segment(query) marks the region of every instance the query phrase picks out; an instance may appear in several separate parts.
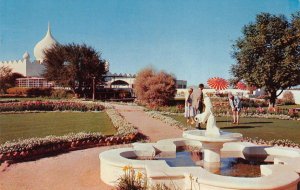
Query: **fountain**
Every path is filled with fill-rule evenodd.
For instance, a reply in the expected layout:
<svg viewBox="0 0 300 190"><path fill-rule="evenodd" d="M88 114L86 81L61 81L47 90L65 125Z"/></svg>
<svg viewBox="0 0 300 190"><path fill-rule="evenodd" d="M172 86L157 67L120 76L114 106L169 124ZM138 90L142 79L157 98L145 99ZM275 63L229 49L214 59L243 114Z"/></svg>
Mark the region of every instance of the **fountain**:
<svg viewBox="0 0 300 190"><path fill-rule="evenodd" d="M267 190L274 189L295 190L299 189L300 173L300 150L295 148L263 146L247 142L241 142L242 135L238 133L230 133L221 131L216 125L216 121L213 112L213 108L209 97L205 97L204 102L206 106L204 113L196 115L195 119L199 122L203 123L207 122L206 130L191 130L183 132L183 138L166 139L153 143L133 143L132 147L113 149L103 152L99 154L100 163L100 177L102 181L109 185L114 186L117 182L120 176L124 175L123 166L130 166L136 171L142 172L146 177L149 185L159 184L163 183L171 188L186 190L208 190L212 189L225 190L236 190L240 189L257 190ZM246 171L246 175L238 175L226 176L226 174L243 171L232 169L227 166L240 159L251 162L253 157L263 163L268 161L268 164L256 165L254 169L260 173L252 176L247 174L252 168L247 165L242 165ZM197 151L192 153L182 152L178 150L192 148ZM227 167L224 176L221 171L224 166ZM239 163L235 165L239 168ZM234 170L234 172L229 171Z"/></svg>
<svg viewBox="0 0 300 190"><path fill-rule="evenodd" d="M213 113L213 107L209 96L204 97L205 110L203 113L196 115L195 119L197 122L205 124L207 121L206 130L191 130L183 132L183 137L187 139L197 140L202 143L202 147L204 154L204 165L206 169L213 170L217 170L220 166L220 151L222 148L224 143L239 141L242 139L242 134L237 133L233 133L223 132L217 127L215 117Z"/></svg>

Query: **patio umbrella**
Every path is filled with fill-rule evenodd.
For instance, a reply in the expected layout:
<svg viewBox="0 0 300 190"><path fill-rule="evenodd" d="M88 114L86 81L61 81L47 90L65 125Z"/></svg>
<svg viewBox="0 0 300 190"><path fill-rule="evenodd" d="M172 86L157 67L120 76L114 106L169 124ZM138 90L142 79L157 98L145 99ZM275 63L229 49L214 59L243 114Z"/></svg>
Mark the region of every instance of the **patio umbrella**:
<svg viewBox="0 0 300 190"><path fill-rule="evenodd" d="M246 90L248 88L246 84L240 81L236 84L236 88L240 89L241 90Z"/></svg>
<svg viewBox="0 0 300 190"><path fill-rule="evenodd" d="M247 90L252 91L256 90L257 88L254 86L247 86Z"/></svg>
<svg viewBox="0 0 300 190"><path fill-rule="evenodd" d="M216 90L223 90L227 89L229 85L228 81L222 78L217 77L213 77L213 78L208 79L207 83L209 86L210 87Z"/></svg>

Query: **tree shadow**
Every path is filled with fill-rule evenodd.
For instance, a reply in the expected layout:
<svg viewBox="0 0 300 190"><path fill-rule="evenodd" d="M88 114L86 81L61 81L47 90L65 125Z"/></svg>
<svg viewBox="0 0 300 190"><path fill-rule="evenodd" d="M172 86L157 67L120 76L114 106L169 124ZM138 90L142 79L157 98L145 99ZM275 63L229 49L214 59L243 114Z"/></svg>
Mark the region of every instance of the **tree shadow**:
<svg viewBox="0 0 300 190"><path fill-rule="evenodd" d="M220 120L222 121L215 121L218 123L231 123L231 120L226 121Z"/></svg>
<svg viewBox="0 0 300 190"><path fill-rule="evenodd" d="M235 126L223 127L219 128L222 129L247 129L256 128L260 128L263 127L259 125L257 126L251 126L241 125L237 125L239 126Z"/></svg>
<svg viewBox="0 0 300 190"><path fill-rule="evenodd" d="M239 124L267 124L272 123L274 122L266 121L268 122L262 121L255 121L251 122L243 122ZM217 123L231 123L231 121L217 121Z"/></svg>
<svg viewBox="0 0 300 190"><path fill-rule="evenodd" d="M257 121L259 122L244 122L241 124L261 124L274 123L272 122L263 122Z"/></svg>

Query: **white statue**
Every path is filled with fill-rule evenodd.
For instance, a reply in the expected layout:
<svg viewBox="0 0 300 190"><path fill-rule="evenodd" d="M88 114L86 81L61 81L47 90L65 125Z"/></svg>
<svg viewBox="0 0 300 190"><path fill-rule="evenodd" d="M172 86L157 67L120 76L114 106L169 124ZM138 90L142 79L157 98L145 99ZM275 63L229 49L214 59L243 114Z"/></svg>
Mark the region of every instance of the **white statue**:
<svg viewBox="0 0 300 190"><path fill-rule="evenodd" d="M195 121L200 122L198 123L203 123L203 124L207 121L206 129L205 134L205 136L220 136L220 130L216 125L216 120L214 115L213 114L213 106L211 102L210 97L206 96L204 98L204 102L205 108L204 112L195 116Z"/></svg>

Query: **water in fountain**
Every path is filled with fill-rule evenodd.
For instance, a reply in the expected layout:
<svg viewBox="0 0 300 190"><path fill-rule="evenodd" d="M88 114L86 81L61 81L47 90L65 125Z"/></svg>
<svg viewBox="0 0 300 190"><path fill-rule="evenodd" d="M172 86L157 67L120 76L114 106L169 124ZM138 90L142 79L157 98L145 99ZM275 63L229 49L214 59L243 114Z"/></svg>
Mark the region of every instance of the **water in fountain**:
<svg viewBox="0 0 300 190"><path fill-rule="evenodd" d="M219 175L237 177L259 177L261 176L260 165L265 164L273 164L270 162L264 162L257 160L246 160L242 158L234 157L230 157L226 158L221 158L220 170L212 173L214 173ZM197 166L204 167L203 165L204 163L202 158L202 154L201 152L179 151L180 152L176 152L176 157L172 158L158 158L158 160L165 160L167 164L171 167L184 167Z"/></svg>

